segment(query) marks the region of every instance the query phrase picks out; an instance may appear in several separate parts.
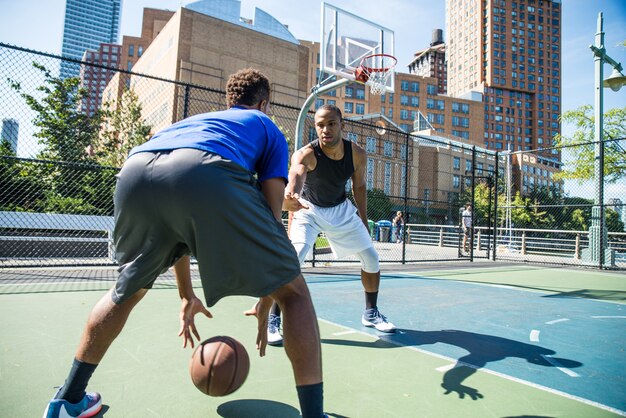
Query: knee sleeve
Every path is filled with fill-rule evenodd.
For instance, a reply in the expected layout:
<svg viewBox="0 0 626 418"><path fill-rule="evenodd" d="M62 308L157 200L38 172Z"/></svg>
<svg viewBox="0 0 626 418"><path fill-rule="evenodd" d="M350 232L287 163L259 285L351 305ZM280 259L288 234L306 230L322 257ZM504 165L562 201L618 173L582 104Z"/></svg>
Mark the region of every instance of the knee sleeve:
<svg viewBox="0 0 626 418"><path fill-rule="evenodd" d="M370 247L356 254L356 256L360 259L361 263L361 269L367 273L376 273L380 270L378 253L376 251L373 247Z"/></svg>
<svg viewBox="0 0 626 418"><path fill-rule="evenodd" d="M303 243L294 243L293 245L297 253L300 265L302 265L303 264L305 259L311 248L311 246L307 244Z"/></svg>

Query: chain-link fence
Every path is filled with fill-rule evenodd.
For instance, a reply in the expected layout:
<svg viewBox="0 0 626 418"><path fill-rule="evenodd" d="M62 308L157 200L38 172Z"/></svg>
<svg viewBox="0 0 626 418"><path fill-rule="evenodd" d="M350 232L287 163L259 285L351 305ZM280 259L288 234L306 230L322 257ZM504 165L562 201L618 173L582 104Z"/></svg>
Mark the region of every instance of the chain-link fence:
<svg viewBox="0 0 626 418"><path fill-rule="evenodd" d="M0 118L3 127L0 148L0 268L34 266L115 265L112 241L114 177L131 148L147 140L155 131L191 115L226 108L224 92L104 66L84 63L0 43ZM483 258L598 266L598 260L589 251L597 234L590 237L594 202L587 197L569 198L553 176L559 167L545 168L550 162L532 153L502 154L432 136L412 135L388 125L384 133L375 124L345 119L344 138L358 143L368 152L366 175L370 234L383 262L451 261ZM626 236L623 227L624 203L616 200L602 205L606 217L597 244L607 254L604 266L623 268ZM292 151L299 108L272 102L272 117L285 135ZM324 237L319 237L308 263L358 262L355 258L335 260ZM60 63L80 68L81 78L59 78ZM305 122L303 144L316 137L311 113ZM467 228L462 228L466 204L473 205ZM403 213L403 223L393 223L398 211Z"/></svg>

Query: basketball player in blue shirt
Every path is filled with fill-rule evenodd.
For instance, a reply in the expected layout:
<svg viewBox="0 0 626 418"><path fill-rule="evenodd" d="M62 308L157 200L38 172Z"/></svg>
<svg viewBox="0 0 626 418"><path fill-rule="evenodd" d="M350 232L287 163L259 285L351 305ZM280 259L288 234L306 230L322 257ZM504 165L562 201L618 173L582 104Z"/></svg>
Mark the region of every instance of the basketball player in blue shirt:
<svg viewBox="0 0 626 418"><path fill-rule="evenodd" d="M365 180L366 152L356 144L342 138L343 121L340 109L332 105L323 105L315 112L314 121L318 139L296 151L292 157L284 209L294 212L290 228L290 239L296 249L301 264L311 249L319 233L324 232L336 257L341 258L355 253L361 263L361 281L365 291L365 310L360 321L364 326L373 327L382 332L395 332L395 326L378 310L377 303L380 279L379 257L372 243L368 228L366 184ZM280 307L274 304L268 326L268 344L279 345L283 341L278 329L280 325ZM352 180L352 188L356 208L347 198L345 191L347 180Z"/></svg>
<svg viewBox="0 0 626 418"><path fill-rule="evenodd" d="M268 79L257 70L247 69L232 75L227 82L228 110L197 115L179 122L159 132L148 142L134 149L120 171L114 197L115 209L114 239L119 266L119 277L114 286L94 307L88 319L67 380L47 406L45 417L91 417L101 409L102 403L99 393L85 391L90 377L112 343L122 329L131 311L152 286L158 275L173 265L182 303L179 336L193 348L195 338L200 339L194 321L195 314L212 315L194 293L189 272L189 255L197 259L206 304L210 307L223 297L231 295L247 295L260 297L255 307L245 314L257 316L258 323L256 343L261 356L265 355L267 318L273 300L285 311L285 349L292 364L303 417L323 417L321 350L316 317L307 286L301 274L298 259L280 221L287 174L288 150L285 137L266 114L269 108L270 86Z"/></svg>

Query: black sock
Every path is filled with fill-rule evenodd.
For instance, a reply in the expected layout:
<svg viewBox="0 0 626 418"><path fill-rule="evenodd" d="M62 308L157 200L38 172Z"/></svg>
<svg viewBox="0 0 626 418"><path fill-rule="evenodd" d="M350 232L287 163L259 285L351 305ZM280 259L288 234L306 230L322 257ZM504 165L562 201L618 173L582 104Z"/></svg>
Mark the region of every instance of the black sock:
<svg viewBox="0 0 626 418"><path fill-rule="evenodd" d="M64 399L71 403L77 403L81 401L85 394L85 390L90 379L97 366L97 365L82 362L74 359L73 365L67 378L64 384L56 394L55 399Z"/></svg>
<svg viewBox="0 0 626 418"><path fill-rule="evenodd" d="M270 310L270 314L273 314L279 316L281 315L281 310L278 304L274 302Z"/></svg>
<svg viewBox="0 0 626 418"><path fill-rule="evenodd" d="M365 292L365 295L366 309L373 309L377 307L377 303L378 291L374 292Z"/></svg>
<svg viewBox="0 0 626 418"><path fill-rule="evenodd" d="M302 418L319 418L323 417L323 383L321 382L317 384L296 386L301 410Z"/></svg>

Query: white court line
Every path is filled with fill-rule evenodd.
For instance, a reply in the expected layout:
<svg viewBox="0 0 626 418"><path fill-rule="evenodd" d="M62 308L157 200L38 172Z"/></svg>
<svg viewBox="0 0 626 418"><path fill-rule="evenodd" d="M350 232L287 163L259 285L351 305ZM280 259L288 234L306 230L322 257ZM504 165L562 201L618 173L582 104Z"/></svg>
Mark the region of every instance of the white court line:
<svg viewBox="0 0 626 418"><path fill-rule="evenodd" d="M540 356L543 358L552 365L559 370L571 377L578 377L580 376L576 373L562 366L558 361L551 357L550 356L541 354Z"/></svg>
<svg viewBox="0 0 626 418"><path fill-rule="evenodd" d="M555 389L498 372L485 368L480 368L473 365L464 363L463 365L473 368L485 373L546 392L583 403L621 416L626 416L626 411L615 408L593 401L574 395ZM454 364L459 363L456 359L421 349L411 346L406 346L392 341L384 340L400 348L404 348L418 352L425 355L442 359ZM318 317L318 321L323 322L338 327L346 329L351 328ZM363 331L354 330L355 333L367 336L373 339L378 339L377 337Z"/></svg>
<svg viewBox="0 0 626 418"><path fill-rule="evenodd" d="M550 325L555 324L561 322L569 321L569 319L567 318L562 318L560 319L553 320L551 321L545 322L545 324Z"/></svg>
<svg viewBox="0 0 626 418"><path fill-rule="evenodd" d="M344 331L331 334L334 336L338 336L352 334L356 332L355 330L348 330Z"/></svg>
<svg viewBox="0 0 626 418"><path fill-rule="evenodd" d="M540 331L538 330L532 330L530 333L529 338L531 342L537 342L539 341L539 337Z"/></svg>

